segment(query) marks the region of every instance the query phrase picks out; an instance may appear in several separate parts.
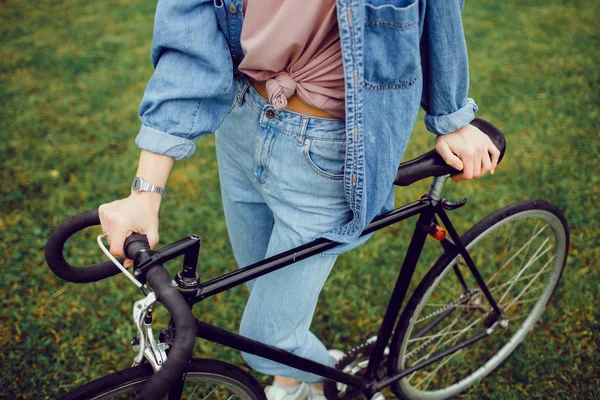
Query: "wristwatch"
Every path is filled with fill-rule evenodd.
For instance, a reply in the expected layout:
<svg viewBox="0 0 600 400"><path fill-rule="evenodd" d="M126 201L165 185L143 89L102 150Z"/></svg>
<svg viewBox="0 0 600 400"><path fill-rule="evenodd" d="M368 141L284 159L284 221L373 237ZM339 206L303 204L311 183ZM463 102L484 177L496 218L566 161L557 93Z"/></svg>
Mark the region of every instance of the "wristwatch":
<svg viewBox="0 0 600 400"><path fill-rule="evenodd" d="M144 180L142 177L136 176L133 180L131 187L132 191L143 192L141 191L155 192L163 196L164 196L166 192L164 188L161 187Z"/></svg>

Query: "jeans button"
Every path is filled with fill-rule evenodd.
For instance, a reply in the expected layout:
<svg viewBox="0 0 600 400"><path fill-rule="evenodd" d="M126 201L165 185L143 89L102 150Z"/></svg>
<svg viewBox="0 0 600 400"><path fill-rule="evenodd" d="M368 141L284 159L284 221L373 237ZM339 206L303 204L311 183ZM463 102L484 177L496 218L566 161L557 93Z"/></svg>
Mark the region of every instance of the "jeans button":
<svg viewBox="0 0 600 400"><path fill-rule="evenodd" d="M276 114L272 109L268 109L265 114L267 118L271 119L275 117L276 115Z"/></svg>
<svg viewBox="0 0 600 400"><path fill-rule="evenodd" d="M236 14L237 12L237 7L233 4L232 3L229 7L229 12L232 14Z"/></svg>

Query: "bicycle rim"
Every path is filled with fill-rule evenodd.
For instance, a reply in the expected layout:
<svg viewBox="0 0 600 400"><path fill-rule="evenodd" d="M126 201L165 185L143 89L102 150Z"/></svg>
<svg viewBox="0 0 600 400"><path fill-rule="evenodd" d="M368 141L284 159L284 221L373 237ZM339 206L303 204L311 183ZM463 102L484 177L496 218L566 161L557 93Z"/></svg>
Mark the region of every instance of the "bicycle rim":
<svg viewBox="0 0 600 400"><path fill-rule="evenodd" d="M214 360L206 360L194 359L190 364L186 378L181 399L231 400L235 399L244 400L251 400L264 399L264 394L259 384L246 372L232 365ZM102 378L87 385L66 396L62 400L71 399L111 400L126 399L138 399L144 385L153 375L152 368L148 365L137 366Z"/></svg>
<svg viewBox="0 0 600 400"><path fill-rule="evenodd" d="M502 327L468 269L461 256L446 255L441 257L415 291L404 312L399 325L392 363L392 370L402 371L476 335L492 327L490 335L400 380L394 387L400 397L415 399L443 399L457 394L477 382L492 371L514 351L541 316L560 279L566 258L568 245L568 233L564 216L554 205L541 201L517 203L493 214L479 222L462 239L494 298L505 315L508 326ZM459 269L468 290L463 287L454 268Z"/></svg>
<svg viewBox="0 0 600 400"><path fill-rule="evenodd" d="M248 392L235 381L222 376L209 373L190 372L186 379L182 396L182 399L255 399L249 396ZM137 398L144 384L149 379L143 379L133 382L129 382L93 398L94 400L117 399L132 399Z"/></svg>

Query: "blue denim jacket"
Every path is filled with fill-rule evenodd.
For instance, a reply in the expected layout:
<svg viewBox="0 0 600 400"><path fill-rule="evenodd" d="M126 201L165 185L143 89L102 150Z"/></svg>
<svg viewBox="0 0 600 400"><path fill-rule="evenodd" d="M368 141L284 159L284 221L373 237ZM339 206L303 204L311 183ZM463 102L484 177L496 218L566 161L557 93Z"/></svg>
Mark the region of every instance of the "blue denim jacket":
<svg viewBox="0 0 600 400"><path fill-rule="evenodd" d="M435 134L446 134L461 128L473 120L477 107L473 100L468 98L468 69L467 54L461 18L463 0L336 0L345 78L347 147L345 169L345 196L354 215L346 224L321 236L343 243L354 242L368 223L376 216L393 207L393 181L421 105L426 112L425 126ZM139 112L143 125L135 141L140 148L180 159L189 157L195 150L194 140L203 135L214 132L221 124L235 99L235 79L242 77L237 68L243 56L240 40L243 19L242 0L158 0L153 37L152 55L155 71L147 87Z"/></svg>

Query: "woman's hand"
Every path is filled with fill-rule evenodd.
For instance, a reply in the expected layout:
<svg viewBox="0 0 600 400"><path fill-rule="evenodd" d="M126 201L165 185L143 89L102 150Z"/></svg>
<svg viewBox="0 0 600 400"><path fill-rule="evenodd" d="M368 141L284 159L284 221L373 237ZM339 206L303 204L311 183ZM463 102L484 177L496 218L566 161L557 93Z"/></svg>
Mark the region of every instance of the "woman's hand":
<svg viewBox="0 0 600 400"><path fill-rule="evenodd" d="M456 182L478 178L489 172L493 174L500 156L500 152L492 142L489 137L473 125L468 125L456 131L445 135L440 135L436 138L435 149L438 154L440 154L446 163L456 169L462 171L461 173L453 176L452 179Z"/></svg>
<svg viewBox="0 0 600 400"><path fill-rule="evenodd" d="M110 253L116 256L124 256L124 242L133 232L147 235L150 247L154 248L159 241L158 228L158 214L162 197L159 193L144 191L132 191L129 197L99 206L99 214L102 228L108 235L107 239L110 245ZM140 156L136 176L141 177L154 184L164 188L175 160L171 157L142 150ZM125 260L124 267L132 266L132 260Z"/></svg>
<svg viewBox="0 0 600 400"><path fill-rule="evenodd" d="M98 210L103 231L108 234L107 239L110 245L110 252L115 256L124 256L124 243L127 237L134 233L141 233L147 236L150 247L153 248L159 242L158 225L158 213L161 199L159 193L145 192L132 193L129 197L109 203L101 205ZM124 263L125 268L132 265L132 261L128 259Z"/></svg>

